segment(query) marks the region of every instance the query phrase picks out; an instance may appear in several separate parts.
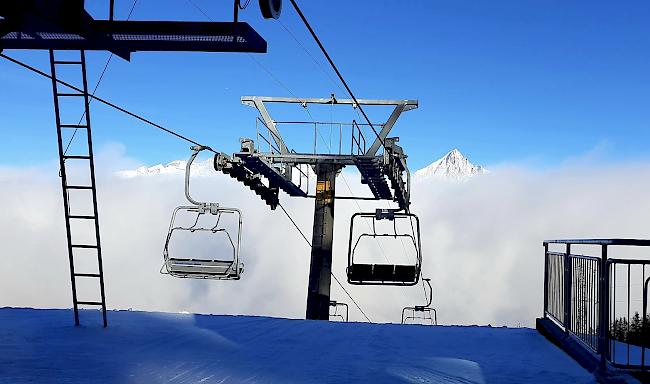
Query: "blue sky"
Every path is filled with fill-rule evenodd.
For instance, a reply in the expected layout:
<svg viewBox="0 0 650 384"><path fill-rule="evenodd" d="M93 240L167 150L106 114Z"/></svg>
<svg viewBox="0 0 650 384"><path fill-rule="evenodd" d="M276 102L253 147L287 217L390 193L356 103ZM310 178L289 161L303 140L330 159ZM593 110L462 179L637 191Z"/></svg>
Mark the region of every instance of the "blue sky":
<svg viewBox="0 0 650 384"><path fill-rule="evenodd" d="M574 156L600 148L601 161L644 161L649 158L650 116L650 3L643 1L406 1L302 1L302 8L358 97L420 99L420 109L404 114L395 129L414 169L424 166L452 148L458 148L477 163L525 162L543 167L556 165ZM344 96L323 58L287 1L280 21L262 20L255 0L241 15L269 42L268 55L187 53L137 53L130 63L114 58L97 94L222 151L235 152L240 136L254 136L255 111L240 104L241 95L325 97L332 93ZM0 59L0 165L32 165L56 160L56 143L50 82ZM127 155L149 165L187 157L187 144L114 111L96 104L92 113L96 147L117 142L125 146ZM187 0L160 1L138 0L133 19L159 19L206 20ZM213 20L231 19L231 2L194 0ZM47 70L48 65L46 52L5 51L10 55ZM93 87L109 54L90 53L89 81ZM117 15L124 18L133 0L117 0ZM101 17L108 1L89 3L89 10ZM391 111L371 111L374 118L382 121ZM286 29L310 51L310 57ZM292 117L307 116L298 108Z"/></svg>

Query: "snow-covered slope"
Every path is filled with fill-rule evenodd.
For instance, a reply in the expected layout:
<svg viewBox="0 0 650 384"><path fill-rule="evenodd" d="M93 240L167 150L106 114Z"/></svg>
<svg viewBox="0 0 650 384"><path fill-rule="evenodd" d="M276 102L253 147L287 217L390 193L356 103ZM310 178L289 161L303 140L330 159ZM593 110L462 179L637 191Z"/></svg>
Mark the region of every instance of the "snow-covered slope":
<svg viewBox="0 0 650 384"><path fill-rule="evenodd" d="M415 176L419 178L428 178L435 177L447 179L462 180L467 178L473 176L487 172L487 170L481 166L472 164L459 150L454 149L444 156L426 167L416 171Z"/></svg>
<svg viewBox="0 0 650 384"><path fill-rule="evenodd" d="M593 376L534 330L505 328L351 323L339 323L240 316L218 316L120 311L109 311L109 327L105 330L98 323L100 316L98 311L81 310L82 327L74 327L71 310L41 310L2 308L0 312L0 383L248 383L547 383L563 383L578 384L595 382Z"/></svg>

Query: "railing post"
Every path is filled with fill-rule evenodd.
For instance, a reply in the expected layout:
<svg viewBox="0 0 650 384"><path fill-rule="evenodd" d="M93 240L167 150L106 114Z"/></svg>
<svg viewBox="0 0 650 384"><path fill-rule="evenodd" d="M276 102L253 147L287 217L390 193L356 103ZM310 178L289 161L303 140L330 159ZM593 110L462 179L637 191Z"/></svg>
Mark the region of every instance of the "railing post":
<svg viewBox="0 0 650 384"><path fill-rule="evenodd" d="M601 357L601 367L604 368L609 357L608 338L609 340L609 279L608 256L607 252L608 250L607 245L602 245L599 286L599 337L598 350Z"/></svg>
<svg viewBox="0 0 650 384"><path fill-rule="evenodd" d="M571 299L572 279L571 256L571 244L567 243L566 246L566 251L564 259L564 321L565 333L568 333L571 328Z"/></svg>
<svg viewBox="0 0 650 384"><path fill-rule="evenodd" d="M544 294L544 301L543 312L542 317L546 317L546 314L548 310L548 289L549 267L549 262L548 249L549 247L547 242L543 242L544 248L544 286L543 290Z"/></svg>

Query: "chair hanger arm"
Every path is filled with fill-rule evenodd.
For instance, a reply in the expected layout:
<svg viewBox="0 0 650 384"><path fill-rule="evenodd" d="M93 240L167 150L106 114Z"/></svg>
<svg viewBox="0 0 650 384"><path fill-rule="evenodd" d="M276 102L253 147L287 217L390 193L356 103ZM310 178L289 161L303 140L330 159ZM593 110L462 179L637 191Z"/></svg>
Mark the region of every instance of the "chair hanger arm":
<svg viewBox="0 0 650 384"><path fill-rule="evenodd" d="M191 166L194 161L200 152L210 148L206 146L197 145L190 148L193 151L186 165L185 178L185 195L189 202L195 205L200 206L204 206L209 203L200 202L192 198L190 191L190 180Z"/></svg>

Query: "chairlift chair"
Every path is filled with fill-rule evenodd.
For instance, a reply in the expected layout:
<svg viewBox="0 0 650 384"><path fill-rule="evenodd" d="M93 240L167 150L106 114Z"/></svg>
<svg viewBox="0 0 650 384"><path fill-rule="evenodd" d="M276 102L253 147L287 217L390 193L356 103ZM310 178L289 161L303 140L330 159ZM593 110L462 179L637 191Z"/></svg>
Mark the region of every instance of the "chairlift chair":
<svg viewBox="0 0 650 384"><path fill-rule="evenodd" d="M418 283L420 274L422 260L419 219L415 214L399 212L391 209L377 209L375 213L355 213L351 219L348 253L348 264L347 271L348 283L356 285L388 285L411 286ZM381 238L407 239L413 244L416 254L414 264L363 263L355 260L355 252L360 242L364 237ZM354 229L362 219L372 219L372 233L362 233L353 244ZM380 220L393 221L393 233L377 233L376 224ZM411 226L411 233L398 233L395 219L409 219Z"/></svg>
<svg viewBox="0 0 650 384"><path fill-rule="evenodd" d="M217 203L200 202L192 198L190 194L190 178L191 166L197 156L201 151L210 148L202 146L193 146L191 155L187 163L185 173L185 196L192 205L180 206L174 209L171 220L163 252L164 258L164 264L161 269L161 273L181 278L211 279L224 280L238 280L243 270L243 264L239 260L242 220L240 209L222 207ZM224 235L232 249L232 256L226 259L220 258L179 257L170 255L170 245L174 237L181 232L187 232L192 233L199 232ZM234 215L237 221L236 233L231 234L227 227L222 225L222 218L227 215ZM193 218L190 225L178 224L180 216L188 216ZM209 217L214 218L214 225L205 225L198 222L203 217Z"/></svg>
<svg viewBox="0 0 650 384"><path fill-rule="evenodd" d="M345 303L335 301L331 300L329 306L334 309L332 314L331 310L329 315L330 319L335 319L339 318L340 320L344 322L348 322L349 306ZM342 308L343 313L339 313L339 308Z"/></svg>
<svg viewBox="0 0 650 384"><path fill-rule="evenodd" d="M430 322L431 325L437 325L437 313L435 308L431 308L432 298L432 287L429 278L422 278L428 286L429 290L428 300L426 305L422 306L405 307L402 311L402 317L401 324L405 324L410 320L417 320L417 319Z"/></svg>

